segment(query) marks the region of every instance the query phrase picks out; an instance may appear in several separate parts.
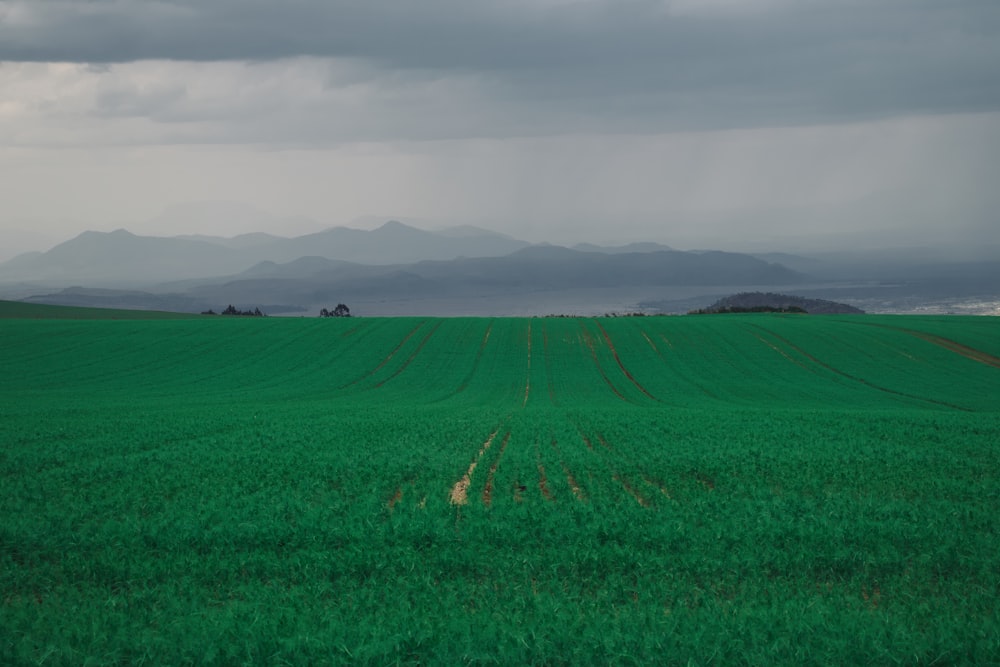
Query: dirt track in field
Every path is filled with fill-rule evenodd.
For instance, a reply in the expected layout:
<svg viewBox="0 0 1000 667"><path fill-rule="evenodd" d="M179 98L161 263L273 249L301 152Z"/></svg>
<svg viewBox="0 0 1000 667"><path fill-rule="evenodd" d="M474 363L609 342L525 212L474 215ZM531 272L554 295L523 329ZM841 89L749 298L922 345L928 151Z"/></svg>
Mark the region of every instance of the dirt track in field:
<svg viewBox="0 0 1000 667"><path fill-rule="evenodd" d="M372 376L388 363L403 346L426 322L419 322L414 328L410 330L391 352L373 369L361 377L347 384L340 387L342 389L358 383Z"/></svg>
<svg viewBox="0 0 1000 667"><path fill-rule="evenodd" d="M562 456L556 438L552 437L550 444L558 456L560 463L568 484L572 492L578 501L585 502L586 496L569 468L566 464Z"/></svg>
<svg viewBox="0 0 1000 667"><path fill-rule="evenodd" d="M807 366L791 356L776 345L755 333L754 335L758 340L783 356L787 360L804 369L808 370Z"/></svg>
<svg viewBox="0 0 1000 667"><path fill-rule="evenodd" d="M508 431L504 437L497 457L491 466L488 473L482 496L483 503L487 506L491 505L494 485L494 477L512 434Z"/></svg>
<svg viewBox="0 0 1000 667"><path fill-rule="evenodd" d="M466 390L470 381L475 375L481 362L485 349L490 337L493 326L493 321L491 321L488 326L479 347L473 366L458 388L455 393L460 393Z"/></svg>
<svg viewBox="0 0 1000 667"><path fill-rule="evenodd" d="M971 347L944 337L918 330L881 324L860 322L866 326L871 326L903 332L921 339L977 362L1000 369L1000 357L991 354Z"/></svg>
<svg viewBox="0 0 1000 667"><path fill-rule="evenodd" d="M630 482L621 475L617 473L613 473L613 479L616 481L633 497L640 506L648 508L651 504L649 500L642 495Z"/></svg>
<svg viewBox="0 0 1000 667"><path fill-rule="evenodd" d="M628 401L625 397L613 384L601 365L597 355L595 342L589 331L587 331L582 320L580 322L582 340L589 349L591 353L591 357L601 376L612 391L623 401Z"/></svg>
<svg viewBox="0 0 1000 667"><path fill-rule="evenodd" d="M600 322L595 320L597 326L601 332L616 362L627 379L644 394L648 397L657 401L659 400L637 381L631 373L625 366L620 358L612 340L609 334Z"/></svg>
<svg viewBox="0 0 1000 667"><path fill-rule="evenodd" d="M471 463L465 474L454 484L449 495L449 501L454 505L464 505L468 503L468 489L471 484L471 478L480 460L489 449L500 429L499 427L491 433L480 449L476 457Z"/></svg>
<svg viewBox="0 0 1000 667"><path fill-rule="evenodd" d="M974 361L1000 369L1000 358L949 339L923 332L907 329L899 329L910 334Z"/></svg>
<svg viewBox="0 0 1000 667"><path fill-rule="evenodd" d="M386 383L401 374L410 364L414 359L423 349L430 338L431 338L441 325L440 320L426 335L414 351L398 369L393 374L376 384L376 388L380 388Z"/></svg>
<svg viewBox="0 0 1000 667"><path fill-rule="evenodd" d="M842 377L864 385L881 392L889 394L939 405L966 412L971 410L968 408L944 401L899 391L885 387L843 371L831 365L824 362L796 345L782 336L763 327L755 326L755 328L765 332L772 337L819 366Z"/></svg>

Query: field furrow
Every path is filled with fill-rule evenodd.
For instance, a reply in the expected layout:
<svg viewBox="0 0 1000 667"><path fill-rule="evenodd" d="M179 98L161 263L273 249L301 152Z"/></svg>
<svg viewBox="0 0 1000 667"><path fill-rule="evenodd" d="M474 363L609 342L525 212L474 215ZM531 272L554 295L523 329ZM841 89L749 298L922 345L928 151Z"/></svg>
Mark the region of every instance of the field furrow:
<svg viewBox="0 0 1000 667"><path fill-rule="evenodd" d="M482 495L483 504L488 507L491 505L493 497L494 479L501 460L506 450L512 434L508 431L503 438L498 452L493 462L488 471Z"/></svg>
<svg viewBox="0 0 1000 667"><path fill-rule="evenodd" d="M470 381L478 372L488 342L493 328L493 321L491 320L487 327L477 351L472 367L460 383L456 393L465 391Z"/></svg>
<svg viewBox="0 0 1000 667"><path fill-rule="evenodd" d="M429 340L440 327L441 323L437 322L423 338L411 354L407 358L393 373L377 383L374 387L379 388L397 377L406 370L417 356L424 348Z"/></svg>
<svg viewBox="0 0 1000 667"><path fill-rule="evenodd" d="M659 400L637 381L630 371L626 368L619 355L609 334L605 328L599 321L595 321L603 337L617 364L622 372L626 377L639 391L655 401Z"/></svg>
<svg viewBox="0 0 1000 667"><path fill-rule="evenodd" d="M838 375L850 380L884 393L963 411L968 411L969 409L947 401L918 395L890 388L883 385L843 371L823 361L794 344L787 339L769 330L769 335L778 340L817 365Z"/></svg>
<svg viewBox="0 0 1000 667"><path fill-rule="evenodd" d="M582 320L580 323L581 332L580 336L583 344L589 350L591 358L598 372L605 383L620 400L627 401L625 397L614 384L608 376L601 364L597 353L596 342L591 334L586 328Z"/></svg>
<svg viewBox="0 0 1000 667"><path fill-rule="evenodd" d="M909 329L900 328L900 330L927 341L974 361L996 368L1000 368L1000 357L996 356L943 337L932 334Z"/></svg>
<svg viewBox="0 0 1000 667"><path fill-rule="evenodd" d="M454 483L449 494L449 501L455 505L464 505L468 503L468 490L471 484L473 474L480 461L489 449L500 430L499 426L485 440L463 476L458 481Z"/></svg>
<svg viewBox="0 0 1000 667"><path fill-rule="evenodd" d="M369 370L355 380L341 386L341 390L357 384L369 378L375 374L388 364L398 352L426 322L419 322L403 336L396 346L389 351L375 367Z"/></svg>

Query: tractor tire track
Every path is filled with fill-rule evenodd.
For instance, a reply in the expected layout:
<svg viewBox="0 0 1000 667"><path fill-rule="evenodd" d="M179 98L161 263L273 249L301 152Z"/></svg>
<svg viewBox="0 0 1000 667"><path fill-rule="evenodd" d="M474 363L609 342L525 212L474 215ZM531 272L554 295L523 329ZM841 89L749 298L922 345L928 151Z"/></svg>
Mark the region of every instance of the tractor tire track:
<svg viewBox="0 0 1000 667"><path fill-rule="evenodd" d="M645 496L623 475L612 464L607 458L607 453L601 457L613 480L617 483L641 506L648 509L652 504L650 500ZM600 432L593 433L605 451L610 453L615 451L613 447ZM585 434L579 426L577 427L581 438L588 447L593 449L590 439Z"/></svg>
<svg viewBox="0 0 1000 667"><path fill-rule="evenodd" d="M612 353L613 357L621 370L628 380L646 396L655 401L659 402L659 400L637 381L630 371L626 368L621 359L608 332L599 320L595 319L594 322L602 334L608 347Z"/></svg>
<svg viewBox="0 0 1000 667"><path fill-rule="evenodd" d="M471 370L462 381L455 393L460 393L464 391L476 373L483 357L484 351L489 340L494 323L494 320L491 320L481 342Z"/></svg>
<svg viewBox="0 0 1000 667"><path fill-rule="evenodd" d="M550 444L559 459L561 467L571 490L576 499L581 502L586 502L587 498L584 492L566 463L559 447L557 439L553 436L551 436Z"/></svg>
<svg viewBox="0 0 1000 667"><path fill-rule="evenodd" d="M535 438L535 444L537 467L539 475L538 482L539 489L543 497L546 501L553 502L555 499L548 485L548 480L544 465L541 458L541 450L538 437Z"/></svg>
<svg viewBox="0 0 1000 667"><path fill-rule="evenodd" d="M1000 368L1000 358L988 353L947 338L926 332L907 328L873 323L861 322L865 326L870 326L892 330L899 331L926 341L971 360L996 368Z"/></svg>
<svg viewBox="0 0 1000 667"><path fill-rule="evenodd" d="M787 360L805 370L812 372L814 371L800 361L791 356L779 347L759 334L755 333L753 334L758 340L777 352Z"/></svg>
<svg viewBox="0 0 1000 667"><path fill-rule="evenodd" d="M581 319L580 324L582 340L590 351L592 359L599 373L606 383L616 396L622 400L628 402L626 398L613 384L601 365L596 350L596 346L592 335L586 328L583 321Z"/></svg>
<svg viewBox="0 0 1000 667"><path fill-rule="evenodd" d="M613 474L613 479L620 483L625 490L635 499L640 506L647 508L651 505L650 501L643 496L641 494L637 489L632 486L630 482L617 472Z"/></svg>
<svg viewBox="0 0 1000 667"><path fill-rule="evenodd" d="M713 399L719 400L717 396L699 383L682 376L677 375L695 387L705 395ZM656 345L652 339L647 335L645 331L640 331L649 344L659 357L663 363L669 365L669 363L661 350ZM665 337L662 333L660 336L670 349L674 347L670 340Z"/></svg>
<svg viewBox="0 0 1000 667"><path fill-rule="evenodd" d="M372 376L385 366L406 343L426 322L421 321L412 329L404 337L388 355L372 370L353 381L341 386L340 390L354 385Z"/></svg>
<svg viewBox="0 0 1000 667"><path fill-rule="evenodd" d="M509 430L505 435L501 443L500 449L495 460L489 469L486 481L482 495L482 499L485 506L489 507L492 501L494 477L512 434Z"/></svg>
<svg viewBox="0 0 1000 667"><path fill-rule="evenodd" d="M974 361L996 368L1000 368L1000 358L950 339L927 333L912 330L900 329L905 332Z"/></svg>
<svg viewBox="0 0 1000 667"><path fill-rule="evenodd" d="M462 382L456 393L460 393L466 389L468 384L475 375L481 362L486 346L490 338L492 329L495 321L491 320L481 342L472 368Z"/></svg>
<svg viewBox="0 0 1000 667"><path fill-rule="evenodd" d="M417 355L421 352L428 341L443 323L439 320L424 337L413 352L395 372L388 377L375 384L375 388L379 388L402 373L407 368Z"/></svg>
<svg viewBox="0 0 1000 667"><path fill-rule="evenodd" d="M466 472L453 486L449 494L449 503L460 506L468 503L468 489L471 484L471 480L474 472L479 462L490 448L497 435L501 429L499 425L488 437L481 446L479 452L470 464Z"/></svg>
<svg viewBox="0 0 1000 667"><path fill-rule="evenodd" d="M640 331L641 334L653 350L658 354L660 354L659 350L656 346L652 339L647 335L645 331Z"/></svg>
<svg viewBox="0 0 1000 667"><path fill-rule="evenodd" d="M758 325L751 325L766 333L819 366L833 373L881 392L923 402L934 404L965 412L972 412L971 409L943 401L898 391L885 387L848 373L826 363L802 349L784 337Z"/></svg>

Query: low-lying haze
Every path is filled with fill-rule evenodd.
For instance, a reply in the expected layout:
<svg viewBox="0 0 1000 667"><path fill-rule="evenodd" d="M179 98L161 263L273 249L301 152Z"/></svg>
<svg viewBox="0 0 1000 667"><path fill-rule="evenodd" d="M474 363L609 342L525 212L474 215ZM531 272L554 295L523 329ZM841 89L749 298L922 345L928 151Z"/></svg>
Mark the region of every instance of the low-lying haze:
<svg viewBox="0 0 1000 667"><path fill-rule="evenodd" d="M814 250L900 245L948 245L972 255L992 254L1000 240L1000 194L994 183L1000 167L1000 5L992 0L785 1L527 0L510 2L307 0L285 3L225 0L113 1L0 0L0 259L53 245L86 229L126 228L145 234L270 232L295 235L343 223L372 229L391 217L429 227L473 223L533 241L619 243L641 240L733 250ZM238 202L246 213L205 214L206 206L182 208L203 201Z"/></svg>

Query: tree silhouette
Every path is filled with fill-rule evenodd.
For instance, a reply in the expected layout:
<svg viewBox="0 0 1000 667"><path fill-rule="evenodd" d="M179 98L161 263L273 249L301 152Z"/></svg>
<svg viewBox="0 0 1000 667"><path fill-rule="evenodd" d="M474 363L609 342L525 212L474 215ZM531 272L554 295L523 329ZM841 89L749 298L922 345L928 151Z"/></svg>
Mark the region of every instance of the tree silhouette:
<svg viewBox="0 0 1000 667"><path fill-rule="evenodd" d="M343 303L339 303L332 311L325 308L321 309L320 313L320 317L349 317L351 316L349 307Z"/></svg>
<svg viewBox="0 0 1000 667"><path fill-rule="evenodd" d="M226 309L222 311L221 315L240 316L264 317L267 315L261 311L259 307L257 307L253 310L240 311L231 304Z"/></svg>

